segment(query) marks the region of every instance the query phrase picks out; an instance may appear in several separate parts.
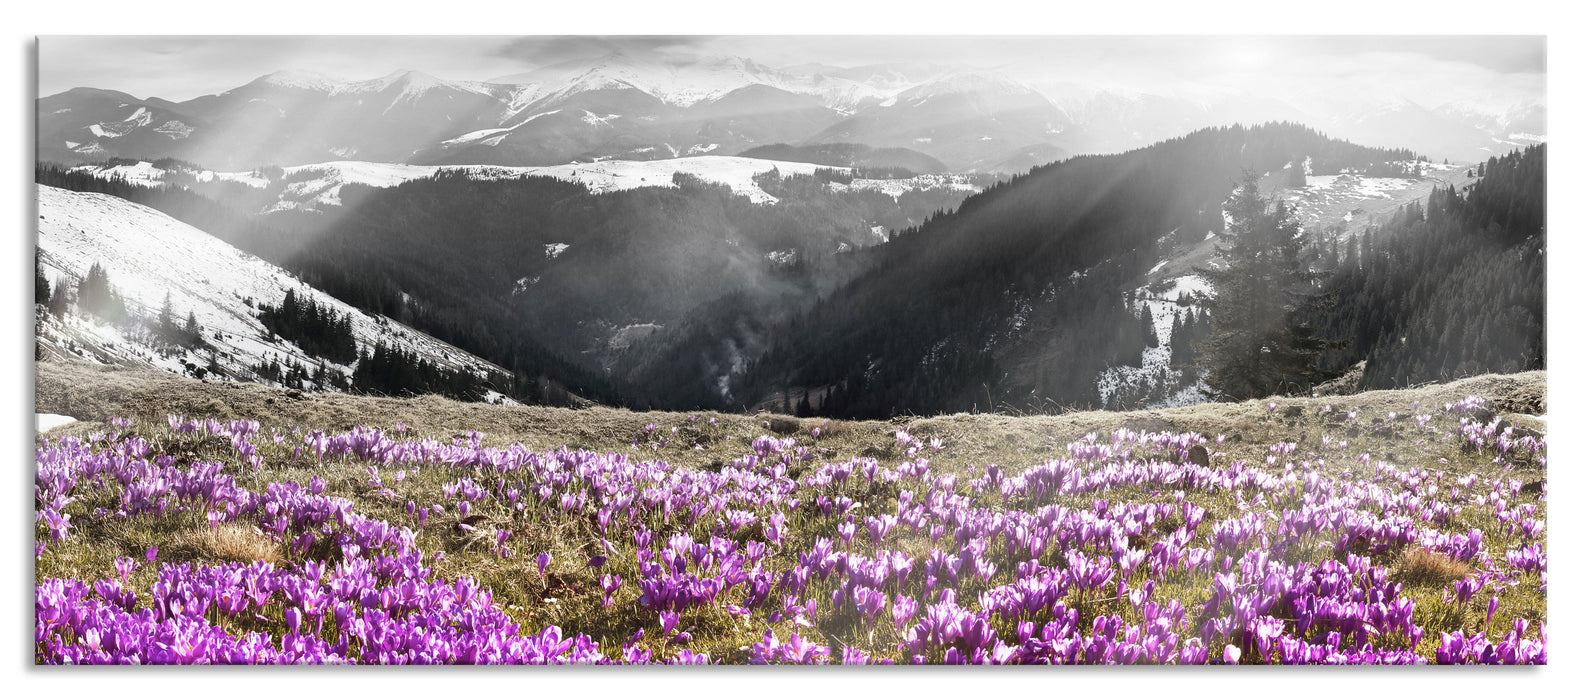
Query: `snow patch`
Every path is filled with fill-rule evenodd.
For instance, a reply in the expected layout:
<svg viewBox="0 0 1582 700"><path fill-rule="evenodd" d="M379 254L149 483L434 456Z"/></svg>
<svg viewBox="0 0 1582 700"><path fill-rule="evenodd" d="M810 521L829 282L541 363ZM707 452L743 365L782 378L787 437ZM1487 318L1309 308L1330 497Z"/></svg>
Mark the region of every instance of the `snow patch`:
<svg viewBox="0 0 1582 700"><path fill-rule="evenodd" d="M906 192L945 189L974 193L980 192L980 188L972 183L967 176L944 174L926 174L910 178L886 179L853 179L850 183L830 182L828 186L833 192L862 191L877 191L887 195L896 200Z"/></svg>
<svg viewBox="0 0 1582 700"><path fill-rule="evenodd" d="M1207 280L1198 275L1186 275L1169 281L1169 284L1157 296L1167 299L1173 299L1184 293L1191 295L1212 295L1212 286Z"/></svg>
<svg viewBox="0 0 1582 700"><path fill-rule="evenodd" d="M611 127L610 122L620 118L621 115L613 114L599 115L587 110L583 110L583 115L580 120L591 126L598 127Z"/></svg>
<svg viewBox="0 0 1582 700"><path fill-rule="evenodd" d="M505 133L512 130L509 128L489 128L470 132L454 138L442 141L442 145L455 145L480 140L492 135Z"/></svg>
<svg viewBox="0 0 1582 700"><path fill-rule="evenodd" d="M36 425L36 432L46 432L59 426L68 424L79 421L75 417L57 414L41 413L35 413Z"/></svg>
<svg viewBox="0 0 1582 700"><path fill-rule="evenodd" d="M516 281L512 291L512 296L516 296L525 293L529 287L536 285L541 281L541 276L532 276L530 277L524 277Z"/></svg>
<svg viewBox="0 0 1582 700"><path fill-rule="evenodd" d="M571 246L565 243L551 243L545 245L545 254L547 259L553 259L557 258Z"/></svg>
<svg viewBox="0 0 1582 700"><path fill-rule="evenodd" d="M196 129L178 120L169 120L154 128L155 132L164 135L173 140L178 140L188 138Z"/></svg>
<svg viewBox="0 0 1582 700"><path fill-rule="evenodd" d="M485 392L484 403L506 406L522 406L523 404L501 393L491 389Z"/></svg>

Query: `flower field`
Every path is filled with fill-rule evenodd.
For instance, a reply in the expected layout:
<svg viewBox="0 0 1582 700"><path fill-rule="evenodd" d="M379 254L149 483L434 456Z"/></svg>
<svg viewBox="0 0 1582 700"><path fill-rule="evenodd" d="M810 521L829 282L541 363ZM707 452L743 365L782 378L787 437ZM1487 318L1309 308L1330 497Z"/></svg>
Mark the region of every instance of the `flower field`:
<svg viewBox="0 0 1582 700"><path fill-rule="evenodd" d="M703 415L647 424L620 450L533 450L518 444L492 444L481 434L421 434L400 424L335 432L170 416L164 423L111 419L90 434L41 440L36 449L35 662L54 664L1546 664L1545 440L1470 399L1434 406L1406 404L1391 412L1323 405L1321 431L1249 447L1219 435L1128 430L1085 434L1023 464L996 464L951 458L951 439L896 429L883 447L837 459L828 423L791 436L749 435ZM1370 453L1370 437L1351 426L1367 426L1414 448L1400 461ZM734 449L735 458L691 465L691 453ZM1268 426L1277 432L1281 405L1270 403Z"/></svg>

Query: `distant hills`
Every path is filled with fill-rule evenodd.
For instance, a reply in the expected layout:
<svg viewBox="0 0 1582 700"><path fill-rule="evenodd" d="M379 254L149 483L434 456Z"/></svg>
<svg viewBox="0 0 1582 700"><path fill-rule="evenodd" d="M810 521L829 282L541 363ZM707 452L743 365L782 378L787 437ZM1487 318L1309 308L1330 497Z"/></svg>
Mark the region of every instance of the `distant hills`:
<svg viewBox="0 0 1582 700"><path fill-rule="evenodd" d="M222 93L178 102L89 87L77 88L37 100L39 159L75 165L112 158L181 158L232 171L340 160L425 164L555 165L606 159L647 160L696 155L735 155L765 146L817 147L844 144L915 151L955 172L1017 172L1070 155L1125 151L1206 126L1295 120L1364 145L1410 148L1435 159L1478 160L1545 139L1546 109L1536 102L1511 105L1466 100L1429 107L1395 99L1328 111L1243 95L1198 99L1061 85L1032 87L986 71L957 66L898 64L844 68L808 65L779 69L738 57L682 59L616 53L480 82L448 80L414 71L398 71L376 79L349 81L303 72L276 72Z"/></svg>

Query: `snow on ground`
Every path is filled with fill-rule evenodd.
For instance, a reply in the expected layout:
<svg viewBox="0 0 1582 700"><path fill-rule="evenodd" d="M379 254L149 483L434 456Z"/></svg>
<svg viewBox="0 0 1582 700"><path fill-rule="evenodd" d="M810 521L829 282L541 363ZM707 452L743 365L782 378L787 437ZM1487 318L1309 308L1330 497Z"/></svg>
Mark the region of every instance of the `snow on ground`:
<svg viewBox="0 0 1582 700"><path fill-rule="evenodd" d="M755 176L777 170L782 176L809 175L820 169L830 169L845 172L845 168L830 168L813 164L724 156L690 156L681 158L645 161L614 160L523 169L534 175L545 175L582 184L595 193L623 190L649 186L673 187L672 177L677 173L688 174L708 182L726 185L734 192L758 204L773 204L779 200L761 189L754 181Z"/></svg>
<svg viewBox="0 0 1582 700"><path fill-rule="evenodd" d="M591 126L602 126L607 127L611 126L610 122L621 117L621 115L613 114L599 115L587 110L583 110L583 115L580 120Z"/></svg>
<svg viewBox="0 0 1582 700"><path fill-rule="evenodd" d="M352 329L360 344L371 346L377 341L416 353L443 367L499 372L494 365L384 317L373 317L313 288L280 269L155 210L111 196L38 186L38 244L40 264L51 283L80 280L94 263L100 264L134 316L155 319L168 292L174 314L183 321L190 311L204 330L204 340L215 347L215 360L229 377L251 377L249 367L265 359L296 360L311 368L318 363L293 344L270 336L247 303L279 305L288 290L351 318ZM180 373L187 361L201 368L210 362L207 350L162 357L136 331L126 332L73 314L59 320L46 315L41 332L66 352L71 344L94 350L71 353L94 361L152 367ZM352 373L350 365L328 366Z"/></svg>
<svg viewBox="0 0 1582 700"><path fill-rule="evenodd" d="M850 169L795 162L725 156L699 155L646 161L614 160L546 166L492 166L488 165L434 166L344 160L284 168L286 183L278 201L264 211L294 209L315 210L325 206L339 206L341 187L353 183L377 187L392 187L411 180L430 177L439 172L459 172L478 180L514 179L531 176L546 176L581 184L596 194L645 187L674 187L673 176L679 173L724 186L758 204L775 204L778 200L754 183L755 176L777 170L782 176L811 175L819 169L846 173ZM931 174L902 179L854 179L850 184L828 183L834 192L876 190L896 199L909 191L945 188L972 193L980 191L966 176ZM80 166L97 174L151 183L167 180L169 173L146 162L110 167ZM193 173L197 181L227 180L266 189L272 182L255 172L219 172L206 170ZM481 130L452 140L499 138L501 130Z"/></svg>
<svg viewBox="0 0 1582 700"><path fill-rule="evenodd" d="M336 161L328 163L285 168L287 184L276 209L287 209L307 203L337 206L341 205L340 190L344 184L355 183L378 187L393 187L407 181L432 176L437 169L432 166L424 166L356 161Z"/></svg>
<svg viewBox="0 0 1582 700"><path fill-rule="evenodd" d="M637 323L613 330L608 341L608 347L613 350L625 350L635 343L663 329L663 325L655 323Z"/></svg>
<svg viewBox="0 0 1582 700"><path fill-rule="evenodd" d="M184 139L190 136L196 129L178 120L169 120L154 129L155 132L162 134L174 140Z"/></svg>
<svg viewBox="0 0 1582 700"><path fill-rule="evenodd" d="M356 161L339 161L286 168L287 187L275 209L301 208L308 209L340 205L340 189L344 184L355 183L378 187L392 187L406 181L429 177L441 171L462 173L479 180L512 179L531 176L545 176L578 183L597 193L648 187L674 187L673 176L680 172L713 183L722 184L759 204L772 204L779 201L761 189L753 180L755 176L776 170L783 175L811 175L817 169L847 170L804 163L724 156L708 155L645 161L611 160L550 166L428 166ZM244 174L217 174L216 177L245 181Z"/></svg>
<svg viewBox="0 0 1582 700"><path fill-rule="evenodd" d="M857 191L880 191L895 200L907 192L915 190L950 189L974 193L980 192L980 188L972 184L965 176L944 174L926 174L910 178L900 179L855 179L849 184L835 182L829 183L830 189L836 192Z"/></svg>
<svg viewBox="0 0 1582 700"><path fill-rule="evenodd" d="M1175 320L1189 309L1197 308L1192 304L1179 304L1176 300L1181 292L1208 294L1212 289L1204 279L1196 275L1188 275L1169 281L1169 286L1157 294L1149 293L1146 287L1135 290L1136 302L1133 309L1136 314L1148 314L1159 343L1156 347L1144 347L1141 366L1118 366L1106 368L1097 379L1101 401L1107 404L1117 391L1124 387L1141 388L1150 380L1158 380L1162 373L1168 383L1178 384L1182 373L1169 367L1172 354L1173 326ZM1163 399L1150 404L1148 408L1176 407L1208 402L1207 387L1200 378L1193 384L1184 388L1179 386Z"/></svg>
<svg viewBox="0 0 1582 700"><path fill-rule="evenodd" d="M512 291L512 296L516 296L527 292L530 287L537 284L541 281L542 276L531 276L522 278L516 281Z"/></svg>
<svg viewBox="0 0 1582 700"><path fill-rule="evenodd" d="M488 390L485 394L484 402L505 406L521 406L524 405L499 392L492 390Z"/></svg>
<svg viewBox="0 0 1582 700"><path fill-rule="evenodd" d="M509 128L490 128L470 132L454 138L442 141L442 145L455 145L480 140L493 135L505 133L512 130Z"/></svg>
<svg viewBox="0 0 1582 700"><path fill-rule="evenodd" d="M1371 199L1388 197L1389 193L1410 188L1416 184L1416 180L1409 178L1390 178L1364 177L1352 174L1312 176L1307 178L1307 187L1296 191L1301 198L1321 198L1327 202L1342 199Z"/></svg>
<svg viewBox="0 0 1582 700"><path fill-rule="evenodd" d="M78 422L76 418L64 415L43 413L36 413L36 432L45 432L59 426L75 422Z"/></svg>
<svg viewBox="0 0 1582 700"><path fill-rule="evenodd" d="M557 258L571 246L566 243L552 243L544 245L546 258L551 259Z"/></svg>
<svg viewBox="0 0 1582 700"><path fill-rule="evenodd" d="M1207 295L1212 292L1212 288L1208 281L1199 275L1186 275L1169 281L1169 286L1157 295L1161 298L1173 300L1182 293Z"/></svg>
<svg viewBox="0 0 1582 700"><path fill-rule="evenodd" d="M151 162L141 161L135 164L123 164L102 168L94 166L79 166L76 170L91 170L95 175L108 178L119 178L132 182L148 184L157 184L165 178L167 171L153 166Z"/></svg>
<svg viewBox="0 0 1582 700"><path fill-rule="evenodd" d="M118 178L150 185L168 181L173 171L156 167L148 161L141 161L135 164L121 164L113 166L85 165L74 167L72 171L87 172L103 178ZM218 172L210 170L192 171L193 178L199 182L208 182L218 180L238 182L253 187L263 189L271 183L268 179L253 172Z"/></svg>

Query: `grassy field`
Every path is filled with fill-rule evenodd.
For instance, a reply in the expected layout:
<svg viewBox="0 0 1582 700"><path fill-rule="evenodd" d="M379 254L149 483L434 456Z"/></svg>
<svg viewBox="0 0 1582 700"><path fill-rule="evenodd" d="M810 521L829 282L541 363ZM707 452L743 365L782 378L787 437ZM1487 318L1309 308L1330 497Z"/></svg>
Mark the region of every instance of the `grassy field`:
<svg viewBox="0 0 1582 700"><path fill-rule="evenodd" d="M46 434L38 458L37 661L423 662L994 663L1543 663L1546 610L1545 374L1488 376L1409 390L1121 413L1089 412L1049 416L959 415L880 422L464 404L434 397L395 399L313 394L47 361L37 367L36 410L82 419Z"/></svg>

